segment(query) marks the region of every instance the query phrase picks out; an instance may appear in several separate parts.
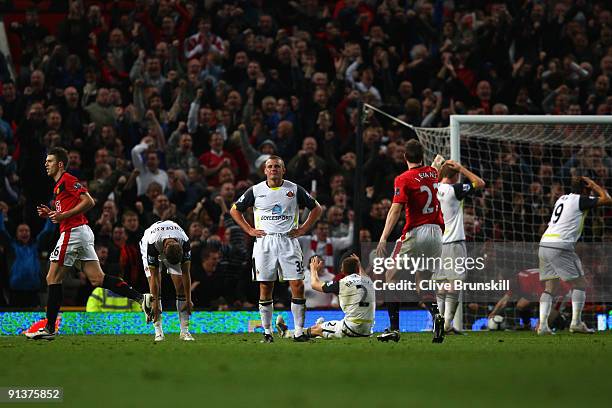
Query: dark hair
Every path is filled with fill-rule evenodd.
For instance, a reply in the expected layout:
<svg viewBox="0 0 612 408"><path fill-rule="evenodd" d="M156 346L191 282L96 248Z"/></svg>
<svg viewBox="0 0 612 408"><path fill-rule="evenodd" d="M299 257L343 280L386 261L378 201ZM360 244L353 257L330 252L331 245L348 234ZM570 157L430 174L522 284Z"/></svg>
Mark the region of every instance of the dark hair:
<svg viewBox="0 0 612 408"><path fill-rule="evenodd" d="M353 257L347 257L342 261L341 268L341 272L346 274L348 275L355 274L359 273L359 264L358 260Z"/></svg>
<svg viewBox="0 0 612 408"><path fill-rule="evenodd" d="M581 194L586 187L586 183L583 181L581 177L577 176L571 178L571 192L575 194Z"/></svg>
<svg viewBox="0 0 612 408"><path fill-rule="evenodd" d="M423 161L423 156L424 152L423 147L419 141L415 139L412 139L405 143L405 147L406 151L404 155L405 160L411 163L419 163Z"/></svg>
<svg viewBox="0 0 612 408"><path fill-rule="evenodd" d="M58 163L60 162L64 163L64 168L66 168L68 164L68 154L67 150L61 147L54 147L49 150L48 155L51 155L55 157Z"/></svg>
<svg viewBox="0 0 612 408"><path fill-rule="evenodd" d="M207 244L201 251L200 256L201 260L204 261L208 259L212 253L216 253L220 252L220 248L216 246Z"/></svg>
<svg viewBox="0 0 612 408"><path fill-rule="evenodd" d="M171 238L171 241L165 246L164 255L169 263L175 265L181 262L183 256L183 252L181 244L177 241Z"/></svg>

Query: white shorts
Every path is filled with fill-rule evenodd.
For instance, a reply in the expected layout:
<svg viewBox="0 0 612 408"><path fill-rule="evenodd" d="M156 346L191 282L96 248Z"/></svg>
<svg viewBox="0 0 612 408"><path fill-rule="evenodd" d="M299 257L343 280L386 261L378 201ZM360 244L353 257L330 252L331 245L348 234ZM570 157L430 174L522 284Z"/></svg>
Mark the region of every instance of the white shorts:
<svg viewBox="0 0 612 408"><path fill-rule="evenodd" d="M539 246L540 280L543 281L555 279L560 279L564 281L569 281L577 279L585 275L584 273L581 261L577 254L573 251L548 247Z"/></svg>
<svg viewBox="0 0 612 408"><path fill-rule="evenodd" d="M371 334L371 324L355 324L342 319L342 320L325 321L321 325L323 336L325 338L361 337L369 337Z"/></svg>
<svg viewBox="0 0 612 408"><path fill-rule="evenodd" d="M139 243L142 260L145 274L147 278L151 277L150 269L149 269L147 257L147 248L148 246L144 239L141 239L140 243ZM164 260L160 260L160 268L169 274L173 275L182 276L182 273L180 273L173 268L168 268Z"/></svg>
<svg viewBox="0 0 612 408"><path fill-rule="evenodd" d="M414 228L409 231L401 238L397 242L394 250L393 257L406 255L410 257L429 259L436 259L441 256L442 248L442 230L439 225L433 224L426 224ZM429 263L435 264L431 260Z"/></svg>
<svg viewBox="0 0 612 408"><path fill-rule="evenodd" d="M58 262L60 266L72 267L76 261L97 261L99 260L95 251L94 242L94 235L90 227L85 224L61 233L60 237L56 245L49 258L51 262Z"/></svg>
<svg viewBox="0 0 612 408"><path fill-rule="evenodd" d="M432 280L446 280L450 281L459 280L463 281L468 276L466 272L460 268L445 268L445 266L449 266L449 262L445 261L449 258L458 265L465 265L465 260L467 257L467 251L465 241L457 241L455 242L447 243L442 245L441 260L442 268L435 270L432 276ZM463 259L460 261L455 261L458 259Z"/></svg>
<svg viewBox="0 0 612 408"><path fill-rule="evenodd" d="M260 238L256 238L253 248L252 271L252 277L253 281L276 281L278 276L279 280L283 281L300 280L304 280L304 273L303 256L301 248L297 239L288 237L286 234L269 234Z"/></svg>

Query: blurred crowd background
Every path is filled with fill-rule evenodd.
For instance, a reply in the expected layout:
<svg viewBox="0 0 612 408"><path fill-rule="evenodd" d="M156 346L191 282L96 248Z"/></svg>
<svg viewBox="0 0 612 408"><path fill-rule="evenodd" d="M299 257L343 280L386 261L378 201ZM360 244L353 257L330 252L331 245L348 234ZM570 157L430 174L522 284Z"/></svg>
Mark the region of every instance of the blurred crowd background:
<svg viewBox="0 0 612 408"><path fill-rule="evenodd" d="M310 235L300 239L307 260L314 252L326 258L323 280L337 279L339 258L353 247L353 219L361 218L360 242L378 241L391 200L394 177L405 170L403 142L417 136L409 129L381 118L371 118L363 132L365 165L356 170L355 137L359 101L367 102L417 127L445 127L451 114L611 114L612 14L607 1L410 1L388 0L207 1L153 0L121 1L0 1L11 55L0 55L0 306L17 308L40 307L48 256L58 237L57 227L36 217L35 206L51 200L53 183L43 170L47 149L60 145L69 150L68 171L80 179L97 202L87 215L96 236L96 247L104 272L120 275L138 290L149 291L137 245L145 228L155 221L172 219L182 226L191 238L193 295L197 308L219 310L252 308L257 302L257 288L250 280L251 241L229 217L228 208L250 186L263 180L262 165L271 153L284 158L288 178L310 191L325 208L325 214ZM488 184L483 194L465 203L468 240L538 240L549 209L564 185L561 175L577 168L610 188L611 155L606 147L565 149L560 156L547 147L506 143L483 145L468 146L466 152L488 151L490 156L469 155L469 165L482 173ZM77 267L65 280L65 305L83 306L93 289ZM358 192L364 204L361 214L352 212L354 172L364 172L366 190ZM306 281L308 307L328 307L336 304L333 295L312 292ZM610 232L603 213L589 239L604 241ZM165 276L162 293L170 306L174 301L172 285ZM288 291L276 290L277 308L288 304ZM390 238L399 237L401 222Z"/></svg>

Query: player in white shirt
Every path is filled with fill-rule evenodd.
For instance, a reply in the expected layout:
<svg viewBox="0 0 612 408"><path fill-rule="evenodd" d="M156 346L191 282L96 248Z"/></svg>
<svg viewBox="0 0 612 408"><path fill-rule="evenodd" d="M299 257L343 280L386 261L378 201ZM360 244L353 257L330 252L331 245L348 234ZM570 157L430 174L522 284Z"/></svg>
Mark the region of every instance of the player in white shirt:
<svg viewBox="0 0 612 408"><path fill-rule="evenodd" d="M562 196L556 201L548 227L540 240L539 248L540 270L540 280L545 282L545 289L540 298L540 324L537 332L540 336L553 333L548 325L548 319L552 306L553 298L559 285L559 279L569 283L572 288L572 320L570 326L570 333L594 333L594 330L588 328L582 320L581 314L586 299L584 274L581 262L575 251L575 244L581 236L584 221L589 209L599 206L612 205L612 200L606 190L587 177L573 177L572 182L572 192ZM591 192L595 192L597 197L591 196Z"/></svg>
<svg viewBox="0 0 612 408"><path fill-rule="evenodd" d="M441 205L445 226L442 242L442 248L441 257L443 265L449 265L444 260L448 258L458 259L467 257L463 216L463 200L469 195L476 191L484 188L485 182L475 174L457 162L448 159L440 170L440 183L438 187L437 196ZM452 289L447 291L441 289L436 294L438 307L445 320L444 327L445 332L453 332L452 323L457 308L459 293ZM466 279L466 273L459 273L454 269L442 269L433 272L432 279L439 281L453 282L457 280L462 280ZM466 176L468 183L459 182L460 175Z"/></svg>
<svg viewBox="0 0 612 408"><path fill-rule="evenodd" d="M313 289L326 293L333 293L338 296L340 306L345 315L343 319L338 321L319 321L305 332L308 337L338 338L347 337L369 337L372 333L374 321L376 303L375 296L375 289L372 281L363 270L358 257L354 254L342 260L341 273L348 275L339 281L321 282L318 277L318 272L325 268L325 261L319 256L312 256L310 263L311 279ZM289 332L280 314L277 319L277 328L284 337Z"/></svg>
<svg viewBox="0 0 612 408"><path fill-rule="evenodd" d="M193 337L189 331L189 318L193 305L191 301L191 279L190 275L191 257L190 243L188 237L179 225L171 221L158 221L146 229L140 242L140 249L144 268L152 296L152 317L155 329L155 341L161 341L165 339L162 327L161 308L161 280L160 269L169 274L175 287L176 293L176 304L180 322L180 340L193 341Z"/></svg>
<svg viewBox="0 0 612 408"><path fill-rule="evenodd" d="M252 260L253 281L259 281L260 287L259 309L264 331L263 342L272 343L273 287L277 277L289 282L292 295L291 308L296 329L294 341L308 341L308 337L303 334L303 329L305 312L303 255L297 238L307 233L322 214L321 206L301 187L283 178L285 167L283 160L277 156L271 156L265 163L266 180L248 189L231 208L230 213L235 221L246 233L255 238ZM299 207L306 207L310 209L309 216L300 228L299 223ZM250 207L254 208L254 228L244 219L244 212Z"/></svg>

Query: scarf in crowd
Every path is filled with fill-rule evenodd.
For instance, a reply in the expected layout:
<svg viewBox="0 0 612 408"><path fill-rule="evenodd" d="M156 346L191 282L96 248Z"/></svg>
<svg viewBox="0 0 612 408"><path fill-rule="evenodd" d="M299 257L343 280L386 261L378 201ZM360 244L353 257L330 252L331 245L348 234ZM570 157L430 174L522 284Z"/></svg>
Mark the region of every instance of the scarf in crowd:
<svg viewBox="0 0 612 408"><path fill-rule="evenodd" d="M318 254L317 250L319 242L314 235L310 242L310 247L313 253L318 255L322 257L324 261L327 271L333 274L335 273L334 268L333 248L332 246L331 239L328 237L325 242L324 254Z"/></svg>

